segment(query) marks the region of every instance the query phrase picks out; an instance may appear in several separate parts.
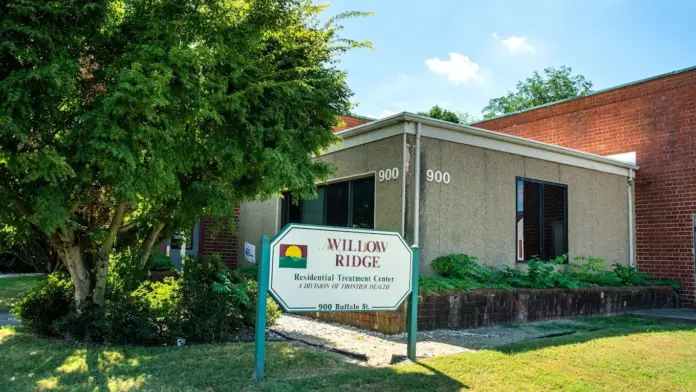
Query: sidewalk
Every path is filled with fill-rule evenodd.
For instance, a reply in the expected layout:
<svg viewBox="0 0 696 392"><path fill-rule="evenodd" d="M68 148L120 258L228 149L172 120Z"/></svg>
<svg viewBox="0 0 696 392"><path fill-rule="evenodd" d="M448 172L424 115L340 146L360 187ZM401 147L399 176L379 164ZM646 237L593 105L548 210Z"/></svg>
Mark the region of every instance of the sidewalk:
<svg viewBox="0 0 696 392"><path fill-rule="evenodd" d="M696 324L696 309L684 308L668 308L664 309L653 309L637 311L629 313L630 316L663 320L691 324Z"/></svg>
<svg viewBox="0 0 696 392"><path fill-rule="evenodd" d="M9 325L20 325L21 321L13 316L9 313L5 312L0 312L0 326Z"/></svg>

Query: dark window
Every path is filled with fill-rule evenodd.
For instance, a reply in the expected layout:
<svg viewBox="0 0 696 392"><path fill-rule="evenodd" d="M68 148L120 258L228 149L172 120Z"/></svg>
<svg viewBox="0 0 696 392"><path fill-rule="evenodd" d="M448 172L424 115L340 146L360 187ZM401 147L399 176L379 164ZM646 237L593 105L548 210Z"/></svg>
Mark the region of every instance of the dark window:
<svg viewBox="0 0 696 392"><path fill-rule="evenodd" d="M194 230L192 228L186 231L174 233L171 238L170 249L181 249L184 243L187 250L193 250L193 234Z"/></svg>
<svg viewBox="0 0 696 392"><path fill-rule="evenodd" d="M567 253L568 236L567 227L567 186L539 181L518 178L516 185L517 190L516 217L516 247L517 261L525 261L535 258L549 260Z"/></svg>
<svg viewBox="0 0 696 392"><path fill-rule="evenodd" d="M344 227L369 228L374 228L374 177L369 177L317 187L318 198L295 201L290 193L284 193L282 217L283 225L290 223L298 223L315 224Z"/></svg>

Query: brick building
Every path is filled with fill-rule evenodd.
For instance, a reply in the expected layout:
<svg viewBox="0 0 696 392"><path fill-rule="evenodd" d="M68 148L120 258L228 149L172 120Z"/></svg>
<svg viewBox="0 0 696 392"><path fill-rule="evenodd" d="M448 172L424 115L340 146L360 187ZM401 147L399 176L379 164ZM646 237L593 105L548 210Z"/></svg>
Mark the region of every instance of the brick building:
<svg viewBox="0 0 696 392"><path fill-rule="evenodd" d="M692 305L696 302L695 291L696 177L696 66L604 90L582 97L542 106L476 123L474 126L605 156L610 155L635 152L637 163L640 167L635 177L636 245L636 261L639 269L657 276L678 280L682 286L682 301Z"/></svg>

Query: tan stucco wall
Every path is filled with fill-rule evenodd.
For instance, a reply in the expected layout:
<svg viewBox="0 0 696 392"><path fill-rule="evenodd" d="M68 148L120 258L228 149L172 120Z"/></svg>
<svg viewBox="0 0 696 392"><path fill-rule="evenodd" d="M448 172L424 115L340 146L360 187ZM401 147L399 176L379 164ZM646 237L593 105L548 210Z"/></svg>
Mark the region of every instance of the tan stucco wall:
<svg viewBox="0 0 696 392"><path fill-rule="evenodd" d="M339 150L323 155L317 159L332 163L337 167L337 171L327 179L327 182L338 181L349 178L374 175L376 195L375 200L375 229L401 231L401 203L403 135L398 135L358 146ZM239 232L239 246L238 257L239 265L247 264L244 260L244 241L256 245L257 259L260 251L258 245L261 235L267 235L272 238L280 228L280 218L276 219L276 213L281 214L281 206L277 197L267 201L260 201L243 203L240 207ZM399 169L399 178L380 182L375 174L380 170L395 167Z"/></svg>
<svg viewBox="0 0 696 392"><path fill-rule="evenodd" d="M421 141L420 236L421 270L425 275L431 273L430 263L434 258L451 253L465 253L477 256L482 263L516 266L515 259L515 180L518 176L568 185L568 224L569 254L571 258L580 255L603 257L609 263L628 264L628 218L626 178L621 176L438 139L423 137ZM407 170L405 178L402 167L403 133L377 141L337 150L317 158L335 164L338 170L327 181L338 181L375 174L375 228L400 231L403 218L405 222L407 243L412 243L414 238L415 136L407 135ZM277 198L268 201L245 203L240 207L239 250L239 263L244 264L244 241L257 245L261 235L273 236L278 231L280 206ZM427 182L426 173L429 169L435 171L450 172L451 184ZM379 182L375 172L391 168L399 168L399 179ZM402 216L402 181L406 179L406 215ZM392 125L412 132L414 127L412 123Z"/></svg>
<svg viewBox="0 0 696 392"><path fill-rule="evenodd" d="M256 247L256 258L258 263L260 252L259 242L262 236L265 235L271 238L277 233L277 227L276 212L280 207L278 198L272 198L265 201L258 201L243 203L240 205L239 216L238 253L238 265L244 265L249 264L244 257L244 250L245 242L249 242Z"/></svg>
<svg viewBox="0 0 696 392"><path fill-rule="evenodd" d="M477 256L482 263L515 266L515 180L517 176L565 184L568 186L568 233L570 257L589 255L605 258L608 263L628 264L628 240L627 181L625 177L452 142L423 137L421 143L421 225L420 229L421 269L424 274L431 273L430 262L436 257L452 253L465 253ZM450 172L451 184L428 182L425 173L429 170Z"/></svg>
<svg viewBox="0 0 696 392"><path fill-rule="evenodd" d="M329 178L328 182L354 176L375 175L375 188L376 192L375 201L375 229L401 231L402 217L402 205L401 201L403 172L402 167L403 135L398 135L362 145L333 152L317 158L337 166L337 172ZM377 177L378 170L398 168L400 177L387 181L379 181Z"/></svg>

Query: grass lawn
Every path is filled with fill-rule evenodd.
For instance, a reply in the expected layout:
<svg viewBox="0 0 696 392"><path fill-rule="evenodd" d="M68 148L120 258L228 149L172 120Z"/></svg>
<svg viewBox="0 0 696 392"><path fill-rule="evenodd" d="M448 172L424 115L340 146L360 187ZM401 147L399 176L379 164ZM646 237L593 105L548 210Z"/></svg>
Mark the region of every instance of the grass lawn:
<svg viewBox="0 0 696 392"><path fill-rule="evenodd" d="M21 276L4 278L0 278L0 312L9 312L21 294L33 287L36 283L44 278L43 274L35 276Z"/></svg>
<svg viewBox="0 0 696 392"><path fill-rule="evenodd" d="M265 382L259 385L252 382L253 345L249 344L227 344L174 347L102 347L38 338L10 327L0 328L0 387L1 391L56 390L85 391L89 390L200 391L339 391L353 390L386 392L399 391L455 391L468 389L482 391L534 391L555 390L594 391L696 391L696 329L692 326L682 326L628 318L591 319L589 323L601 330L581 332L567 336L518 343L497 349L436 358L414 364L374 369L348 363L341 357L285 343L269 343Z"/></svg>

